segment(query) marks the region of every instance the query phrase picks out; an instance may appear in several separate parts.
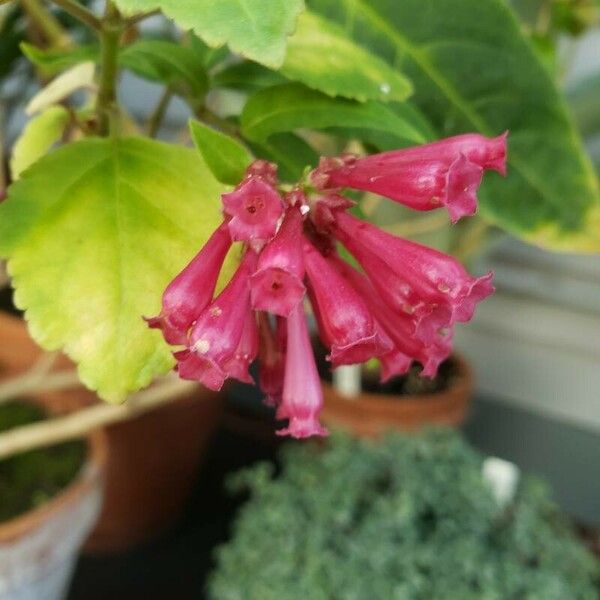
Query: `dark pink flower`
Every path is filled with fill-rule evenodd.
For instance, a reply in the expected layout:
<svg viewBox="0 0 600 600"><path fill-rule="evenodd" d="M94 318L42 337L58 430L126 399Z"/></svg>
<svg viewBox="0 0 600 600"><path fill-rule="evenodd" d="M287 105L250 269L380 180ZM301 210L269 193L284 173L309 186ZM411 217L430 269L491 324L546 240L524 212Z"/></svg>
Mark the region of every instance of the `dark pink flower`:
<svg viewBox="0 0 600 600"><path fill-rule="evenodd" d="M374 319L365 302L337 270L335 265L326 258L309 242L305 240L304 247L306 269L309 282L309 292L324 343L331 349L329 358L334 366L359 363L390 350L376 330Z"/></svg>
<svg viewBox="0 0 600 600"><path fill-rule="evenodd" d="M259 365L259 384L261 389L266 395L264 402L269 406L276 407L280 405L282 398L284 381L287 326L286 320L282 318L277 318L276 330L273 331L267 314L262 311L259 315L260 344Z"/></svg>
<svg viewBox="0 0 600 600"><path fill-rule="evenodd" d="M427 345L421 339L415 336L413 321L409 316L401 311L395 311L385 304L367 277L349 265L339 257L333 255L332 260L336 261L338 269L367 303L370 309L376 317L376 324L381 334L391 340L393 349L379 357L382 367L382 382L393 376L403 374L407 372L412 361L416 360L422 364L424 376L434 377L440 363L448 357L451 351L452 330L435 332Z"/></svg>
<svg viewBox="0 0 600 600"><path fill-rule="evenodd" d="M389 234L344 212L339 212L337 216L335 234L359 262L386 304L392 308L411 317L415 325L416 334L427 346L436 342L438 333L450 328L455 321L466 321L472 317L476 303L494 292L491 282L492 272L480 278L472 278L455 259L434 250Z"/></svg>
<svg viewBox="0 0 600 600"><path fill-rule="evenodd" d="M347 187L373 192L404 204L416 210L431 210L445 205L453 223L463 216L475 214L477 207L476 192L481 182L483 170L492 169L504 174L506 169L506 133L493 139L477 134L466 134L415 147L381 153L361 158L345 156L338 159L324 159L313 175L313 182L321 189Z"/></svg>
<svg viewBox="0 0 600 600"><path fill-rule="evenodd" d="M162 296L162 308L159 316L145 319L151 328L160 328L167 342L176 345L183 345L187 343L188 332L193 323L212 300L215 287L224 259L231 245L231 240L226 223L222 223L200 251L175 279L168 286Z"/></svg>
<svg viewBox="0 0 600 600"><path fill-rule="evenodd" d="M252 305L254 309L266 311L282 316L287 316L302 300L306 291L303 283L304 273L304 264L302 246L303 228L303 219L298 208L289 208L276 236L264 248L260 254L256 271L250 279Z"/></svg>
<svg viewBox="0 0 600 600"><path fill-rule="evenodd" d="M228 224L231 236L234 241L240 240L249 242L270 240L276 233L279 221L284 209L281 198L276 189L260 177L251 177L243 182L232 192L221 195L225 212L232 217Z"/></svg>
<svg viewBox="0 0 600 600"><path fill-rule="evenodd" d="M185 379L198 380L211 389L219 391L227 377L231 376L230 369L235 368L236 354L241 342L243 333L248 321L248 316L251 310L248 280L256 265L256 256L253 251L248 251L230 282L211 304L200 315L191 331L187 350L174 354L178 362L177 368L179 375Z"/></svg>
<svg viewBox="0 0 600 600"><path fill-rule="evenodd" d="M257 159L250 164L246 171L246 179L259 178L263 180L272 187L275 187L277 183L277 165L271 162L261 159Z"/></svg>
<svg viewBox="0 0 600 600"><path fill-rule="evenodd" d="M254 311L248 310L240 341L232 358L225 364L225 369L227 376L245 383L253 384L254 380L248 371L249 367L256 358L259 350L259 333L256 319L256 315Z"/></svg>
<svg viewBox="0 0 600 600"><path fill-rule="evenodd" d="M320 424L319 417L323 402L323 393L307 328L303 307L300 303L290 314L287 319L287 350L286 354L284 386L281 403L278 408L277 417L289 419L288 426L276 432L279 436L287 435L297 438L304 438L316 435L323 436L328 435L328 431Z"/></svg>

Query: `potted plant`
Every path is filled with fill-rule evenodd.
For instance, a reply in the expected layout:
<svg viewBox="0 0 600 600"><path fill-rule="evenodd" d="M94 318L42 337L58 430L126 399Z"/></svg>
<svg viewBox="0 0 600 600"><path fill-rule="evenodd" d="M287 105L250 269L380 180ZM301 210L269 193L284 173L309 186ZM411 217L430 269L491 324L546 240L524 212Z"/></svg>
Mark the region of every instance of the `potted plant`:
<svg viewBox="0 0 600 600"><path fill-rule="evenodd" d="M223 396L195 387L182 396L149 412L109 425L103 429L106 448L104 471L104 497L100 516L85 544L86 552L101 553L122 551L160 534L180 517L190 496L195 477L211 436L216 427L223 408ZM56 417L99 405L99 399L79 383L71 362L64 356L56 357L45 371L38 368L47 359L29 335L22 319L0 311L0 390L4 386L4 397L14 381L13 394L29 383L21 378L28 373L32 376L29 393ZM66 389L52 390L54 380Z"/></svg>
<svg viewBox="0 0 600 600"><path fill-rule="evenodd" d="M99 516L102 500L106 454L105 440L101 434L95 434L84 441L66 442L49 448L30 451L0 460L0 597L4 600L17 600L29 598L42 598L50 600L59 600L64 597L80 549ZM45 418L43 407L33 402L14 401L0 404L0 431L5 432L15 427L38 422Z"/></svg>
<svg viewBox="0 0 600 600"><path fill-rule="evenodd" d="M250 497L234 524L231 540L216 551L217 565L208 586L212 600L250 599L345 598L388 598L441 599L494 598L510 600L527 597L551 600L596 598L600 572L599 563L576 538L566 520L553 503L545 485L535 478L523 477L511 498L497 496L491 483L484 475L484 457L469 447L456 431L439 429L414 435L390 434L376 443L343 435L333 437L326 445L287 445L281 453L281 472L274 478L272 464L261 464L232 476L231 485L234 490L249 490Z"/></svg>

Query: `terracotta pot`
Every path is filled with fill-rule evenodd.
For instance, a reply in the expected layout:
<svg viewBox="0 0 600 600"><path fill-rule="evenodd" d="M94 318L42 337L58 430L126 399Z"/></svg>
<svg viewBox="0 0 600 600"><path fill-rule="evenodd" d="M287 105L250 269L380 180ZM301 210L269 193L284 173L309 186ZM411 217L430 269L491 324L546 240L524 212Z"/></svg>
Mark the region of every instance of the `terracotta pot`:
<svg viewBox="0 0 600 600"><path fill-rule="evenodd" d="M80 549L99 515L101 509L106 461L106 441L102 433L97 433L89 437L89 450L88 459L80 473L69 486L48 502L13 519L0 523L0 600L59 600L65 596Z"/></svg>
<svg viewBox="0 0 600 600"><path fill-rule="evenodd" d="M456 374L448 390L436 393L410 396L398 396L365 392L355 399L341 398L330 384L323 382L324 396L324 405L322 413L322 420L332 427L344 428L361 437L372 437L377 436L391 429L406 431L416 430L426 425L435 424L457 426L465 420L473 389L473 375L468 363L457 355L452 355L456 366Z"/></svg>
<svg viewBox="0 0 600 600"><path fill-rule="evenodd" d="M101 553L122 551L155 537L173 525L182 514L195 482L195 478L211 437L220 419L224 405L223 396L199 387L194 393L129 421L109 426L104 430L107 440L106 491L100 518L85 546L85 550L94 553ZM29 368L41 352L29 337L24 322L0 313L0 369L9 374ZM73 389L43 394L43 402L55 413L70 412L98 402L97 396L80 385ZM73 368L67 357L61 357L54 369Z"/></svg>

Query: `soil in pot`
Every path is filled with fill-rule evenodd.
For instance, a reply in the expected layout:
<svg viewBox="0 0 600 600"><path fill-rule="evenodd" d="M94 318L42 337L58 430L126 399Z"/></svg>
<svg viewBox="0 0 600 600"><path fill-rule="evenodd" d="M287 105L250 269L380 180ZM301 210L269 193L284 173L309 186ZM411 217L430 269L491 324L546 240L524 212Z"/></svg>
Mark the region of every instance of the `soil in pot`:
<svg viewBox="0 0 600 600"><path fill-rule="evenodd" d="M40 506L55 496L75 479L85 462L87 455L87 444L82 441L71 441L46 449L34 450L0 461L0 523L7 521ZM19 426L36 422L45 419L45 413L42 408L32 403L22 402L12 402L0 406L0 433Z"/></svg>

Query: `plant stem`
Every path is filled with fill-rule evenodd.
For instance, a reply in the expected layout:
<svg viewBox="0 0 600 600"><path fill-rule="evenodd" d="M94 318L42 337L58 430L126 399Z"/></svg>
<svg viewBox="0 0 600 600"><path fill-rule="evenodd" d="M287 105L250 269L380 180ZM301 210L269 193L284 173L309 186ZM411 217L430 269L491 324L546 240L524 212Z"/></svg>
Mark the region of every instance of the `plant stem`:
<svg viewBox="0 0 600 600"><path fill-rule="evenodd" d="M147 18L161 14L161 10L159 9L149 11L135 14L128 18L126 22L127 26L132 26Z"/></svg>
<svg viewBox="0 0 600 600"><path fill-rule="evenodd" d="M56 18L43 6L39 0L21 0L22 6L34 26L51 47L62 47L67 46L70 42L70 38Z"/></svg>
<svg viewBox="0 0 600 600"><path fill-rule="evenodd" d="M155 137L159 130L167 110L169 104L173 94L172 90L170 88L166 87L163 91L159 100L148 122L148 136Z"/></svg>
<svg viewBox="0 0 600 600"><path fill-rule="evenodd" d="M22 396L33 393L38 393L61 390L76 387L81 384L77 373L74 369L49 373L52 365L47 362L52 355L45 354L30 370L23 374L9 379L0 384L0 405Z"/></svg>
<svg viewBox="0 0 600 600"><path fill-rule="evenodd" d="M100 76L99 87L96 109L99 121L99 133L104 136L115 133L116 125L116 117L118 113L116 98L116 83L118 72L118 56L120 39L123 29L123 21L119 12L113 3L109 0L107 6L100 33L101 51Z"/></svg>
<svg viewBox="0 0 600 600"><path fill-rule="evenodd" d="M125 405L99 404L68 415L29 425L18 427L0 435L0 460L22 452L44 447L82 437L97 429L114 423L126 421L171 401L197 388L197 384L169 377L147 390L133 395Z"/></svg>
<svg viewBox="0 0 600 600"><path fill-rule="evenodd" d="M66 12L92 29L96 31L100 31L102 27L102 23L101 20L85 7L74 0L52 0L55 4L61 8Z"/></svg>
<svg viewBox="0 0 600 600"><path fill-rule="evenodd" d="M196 110L196 116L205 123L213 126L219 130L232 136L238 138L240 137L238 129L235 125L218 115L205 106L203 106Z"/></svg>

